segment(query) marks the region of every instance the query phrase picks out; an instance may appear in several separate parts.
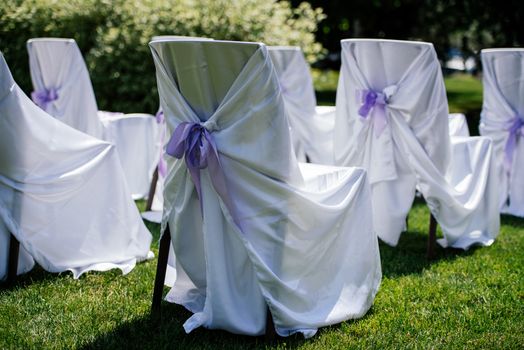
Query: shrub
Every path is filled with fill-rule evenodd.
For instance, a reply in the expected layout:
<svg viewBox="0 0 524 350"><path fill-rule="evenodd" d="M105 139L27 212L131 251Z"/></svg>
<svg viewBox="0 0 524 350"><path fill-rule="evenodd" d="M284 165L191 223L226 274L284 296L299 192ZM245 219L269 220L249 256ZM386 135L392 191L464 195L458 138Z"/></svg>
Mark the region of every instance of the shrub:
<svg viewBox="0 0 524 350"><path fill-rule="evenodd" d="M21 0L0 3L0 46L13 72L15 78L27 93L31 90L25 41L33 37L71 37L76 40L86 60L91 76L100 109L128 112L153 112L159 107L153 64L148 44L152 36L166 34L209 37L216 39L254 41L260 41L270 45L297 45L302 47L308 59L313 61L323 54L323 47L315 41L314 34L318 23L324 16L321 9L312 9L309 4L303 3L293 9L289 2L272 0L144 0L70 0L66 1L46 0Z"/></svg>

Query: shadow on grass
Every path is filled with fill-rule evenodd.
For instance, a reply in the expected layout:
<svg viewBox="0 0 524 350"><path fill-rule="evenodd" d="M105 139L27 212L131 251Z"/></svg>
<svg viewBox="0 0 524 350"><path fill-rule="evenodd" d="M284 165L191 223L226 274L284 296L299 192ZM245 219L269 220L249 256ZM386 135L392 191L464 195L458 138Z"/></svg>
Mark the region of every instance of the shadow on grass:
<svg viewBox="0 0 524 350"><path fill-rule="evenodd" d="M460 249L448 248L443 248L437 243L435 246L435 257L429 260L426 253L428 237L428 232L417 232L409 231L403 233L397 246L392 247L380 242L380 251L383 277L394 278L407 275L419 274L432 265L441 261L452 260L458 257L462 257L471 255L480 247L472 247L466 251Z"/></svg>
<svg viewBox="0 0 524 350"><path fill-rule="evenodd" d="M417 198L414 203L412 210L418 211L417 215L422 215L422 227L420 222L413 227L409 226L407 232L402 233L397 247L392 247L380 241L380 250L382 269L384 277L393 278L406 275L419 274L432 265L441 261L449 261L461 257L469 256L475 253L479 249L490 249L486 247L476 246L471 247L466 251L461 249L447 248L443 248L437 243L435 246L435 257L429 261L426 254L428 240L429 220L429 212L423 199ZM524 219L509 215L501 215L501 231L503 225L507 225L524 229ZM443 237L439 227L438 229L437 238ZM496 240L494 244L498 244Z"/></svg>
<svg viewBox="0 0 524 350"><path fill-rule="evenodd" d="M46 282L59 279L68 278L72 278L72 273L68 271L60 273L51 273L46 271L37 264L30 272L17 276L15 280L12 283L8 284L4 282L0 282L0 292L12 291L16 289L21 289L33 284L38 283Z"/></svg>
<svg viewBox="0 0 524 350"><path fill-rule="evenodd" d="M264 336L254 337L238 335L223 331L199 328L186 335L182 325L192 314L181 306L163 302L161 317L148 314L142 317L122 324L110 332L96 339L92 342L82 347L82 349L162 349L166 348L193 349L231 349L264 348L296 348L306 341L300 334L285 338L268 339Z"/></svg>
<svg viewBox="0 0 524 350"><path fill-rule="evenodd" d="M408 224L408 230L402 233L399 241L397 247L392 247L380 241L380 251L383 277L393 278L406 275L419 274L432 265L444 260L451 260L461 256L468 256L474 253L478 247L472 247L466 251L461 249L447 248L443 248L437 243L435 243L435 255L433 259L428 259L427 254L428 237L430 216L425 201L421 198L416 198L414 202L410 216L415 217L419 216L422 218L417 222ZM438 226L437 235L437 239L441 238L442 234ZM413 211L418 212L413 216Z"/></svg>

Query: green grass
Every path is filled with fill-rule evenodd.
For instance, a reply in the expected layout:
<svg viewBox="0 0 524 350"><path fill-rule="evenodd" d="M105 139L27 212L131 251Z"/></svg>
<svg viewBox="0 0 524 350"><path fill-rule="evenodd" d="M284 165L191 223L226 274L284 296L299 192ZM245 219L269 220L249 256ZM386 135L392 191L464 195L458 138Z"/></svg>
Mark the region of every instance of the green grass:
<svg viewBox="0 0 524 350"><path fill-rule="evenodd" d="M433 261L426 261L425 254L428 220L428 210L422 202L416 202L411 212L408 232L403 234L398 247L380 246L384 278L373 307L364 318L321 329L314 338L305 341L300 335L268 342L262 337L250 337L233 335L226 332L199 329L188 335L183 332L182 324L191 314L179 306L163 303L163 315L161 320L151 318L149 312L156 260L140 263L129 275L123 276L116 270L104 273L90 272L74 281L70 273L50 274L39 268L18 278L14 286L0 289L0 349L22 348L149 349L170 348L193 349L282 349L286 348L311 349L383 348L488 349L504 348L513 349L524 349L522 328L524 317L524 220L506 216L502 218L501 234L492 247L476 248L466 252L450 249L437 248L437 258ZM153 250L157 252L158 224L148 225L156 238Z"/></svg>
<svg viewBox="0 0 524 350"><path fill-rule="evenodd" d="M429 211L422 202L416 202L410 214L409 228L396 248L380 245L383 272L384 278L373 307L364 318L321 329L314 338L306 340L296 336L269 342L262 337L235 336L226 332L199 329L188 335L183 332L182 324L191 314L179 306L163 303L163 315L161 320L150 318L149 311L156 264L156 259L140 264L129 274L123 277L118 270L102 273L89 273L74 281L70 273L54 274L48 273L37 267L29 273L19 277L13 286L0 288L0 349L22 348L151 349L173 348L190 349L282 349L286 348L307 349L389 348L438 349L524 349L524 220L503 215L500 235L492 247L472 249L466 252L450 249L437 248L437 259L427 262L425 255ZM481 90L479 81L465 76L455 76L445 79L452 110L480 109ZM326 103L333 103L338 73L330 72L323 74L313 72L318 96L327 96ZM153 251L158 252L159 224L148 224L155 237ZM143 211L144 201L136 203Z"/></svg>

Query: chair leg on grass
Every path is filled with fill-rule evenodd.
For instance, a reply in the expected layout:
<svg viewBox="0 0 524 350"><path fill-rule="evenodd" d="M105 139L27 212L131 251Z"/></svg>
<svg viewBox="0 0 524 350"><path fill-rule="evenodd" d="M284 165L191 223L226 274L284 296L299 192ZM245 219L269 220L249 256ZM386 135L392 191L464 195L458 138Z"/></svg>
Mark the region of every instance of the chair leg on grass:
<svg viewBox="0 0 524 350"><path fill-rule="evenodd" d="M267 309L266 327L266 331L265 336L266 340L270 340L271 341L275 339L277 335L273 321L270 309L268 307Z"/></svg>
<svg viewBox="0 0 524 350"><path fill-rule="evenodd" d="M19 248L20 244L13 234L10 234L9 256L6 283L12 283L15 279L17 275L19 255Z"/></svg>
<svg viewBox="0 0 524 350"><path fill-rule="evenodd" d="M147 200L145 211L150 211L152 206L154 196L156 191L156 187L158 179L158 168L155 168L154 172L153 173L152 179Z"/></svg>
<svg viewBox="0 0 524 350"><path fill-rule="evenodd" d="M434 250L435 250L436 235L437 223L433 215L430 213L429 235L428 239L427 250L427 258L429 259L433 259L435 254Z"/></svg>
<svg viewBox="0 0 524 350"><path fill-rule="evenodd" d="M170 228L169 230L169 224L160 240L158 260L153 294L152 305L151 310L152 314L160 314L160 310L164 283L166 274L169 252L171 241Z"/></svg>

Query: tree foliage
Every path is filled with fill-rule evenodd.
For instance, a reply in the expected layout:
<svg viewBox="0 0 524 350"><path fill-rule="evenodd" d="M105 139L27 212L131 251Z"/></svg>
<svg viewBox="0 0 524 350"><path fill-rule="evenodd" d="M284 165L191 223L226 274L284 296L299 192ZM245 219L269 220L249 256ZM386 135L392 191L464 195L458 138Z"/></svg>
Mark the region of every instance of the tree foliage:
<svg viewBox="0 0 524 350"><path fill-rule="evenodd" d="M339 40L345 38L383 38L407 40L421 40L434 43L440 58L445 59L450 47L457 47L467 54L477 53L481 48L524 46L524 32L522 25L524 18L524 1L520 0L497 1L493 0L331 0L327 1L315 0L307 0L314 6L322 6L327 17L320 25L316 38L330 51L335 52L340 49ZM295 5L299 1L292 1Z"/></svg>
<svg viewBox="0 0 524 350"><path fill-rule="evenodd" d="M158 107L154 67L148 44L154 35L171 35L198 36L229 40L258 41L271 45L297 45L302 47L311 62L324 52L322 46L316 42L314 33L320 20L325 19L321 9L313 9L307 2L293 7L286 1L266 0L41 0L12 0L0 3L0 47L17 81L27 93L31 88L25 42L32 37L69 37L75 39L84 55L90 72L100 109L128 112L154 112Z"/></svg>

